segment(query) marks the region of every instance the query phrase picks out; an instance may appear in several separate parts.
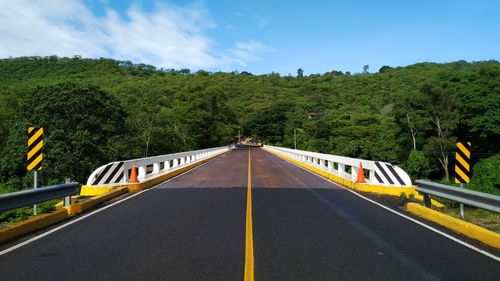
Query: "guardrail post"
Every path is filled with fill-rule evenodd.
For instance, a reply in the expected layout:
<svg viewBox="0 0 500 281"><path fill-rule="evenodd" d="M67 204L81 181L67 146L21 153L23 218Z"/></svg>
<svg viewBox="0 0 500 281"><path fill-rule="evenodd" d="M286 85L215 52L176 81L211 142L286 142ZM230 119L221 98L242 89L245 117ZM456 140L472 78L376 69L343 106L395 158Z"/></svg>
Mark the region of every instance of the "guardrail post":
<svg viewBox="0 0 500 281"><path fill-rule="evenodd" d="M170 160L166 161L164 163L164 170L169 170L170 168Z"/></svg>
<svg viewBox="0 0 500 281"><path fill-rule="evenodd" d="M71 203L71 196L66 196L65 198L64 196L63 205L65 207L66 207L70 205Z"/></svg>
<svg viewBox="0 0 500 281"><path fill-rule="evenodd" d="M430 208L431 208L431 199L429 194L423 194L424 203L425 207Z"/></svg>
<svg viewBox="0 0 500 281"><path fill-rule="evenodd" d="M173 166L171 167L175 167L174 168L178 166L178 164L179 160L177 159L173 159Z"/></svg>

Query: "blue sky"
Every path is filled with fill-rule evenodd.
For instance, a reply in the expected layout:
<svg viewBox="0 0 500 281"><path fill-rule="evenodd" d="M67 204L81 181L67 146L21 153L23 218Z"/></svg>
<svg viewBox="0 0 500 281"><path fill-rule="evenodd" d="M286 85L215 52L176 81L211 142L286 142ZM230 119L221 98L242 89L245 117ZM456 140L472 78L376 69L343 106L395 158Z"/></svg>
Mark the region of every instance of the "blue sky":
<svg viewBox="0 0 500 281"><path fill-rule="evenodd" d="M295 75L298 67L303 68L306 74L335 70L361 72L363 65L370 65L370 72L376 72L382 65L403 66L423 61L442 62L461 60L473 61L500 59L500 1L330 1L276 1L272 0L236 1L223 0L201 1L61 0L30 1L26 0L0 0L0 57L31 55L47 55L95 57L109 57L121 60L131 60L136 63L142 62L165 68L182 68L230 71L247 71L258 74L276 72Z"/></svg>

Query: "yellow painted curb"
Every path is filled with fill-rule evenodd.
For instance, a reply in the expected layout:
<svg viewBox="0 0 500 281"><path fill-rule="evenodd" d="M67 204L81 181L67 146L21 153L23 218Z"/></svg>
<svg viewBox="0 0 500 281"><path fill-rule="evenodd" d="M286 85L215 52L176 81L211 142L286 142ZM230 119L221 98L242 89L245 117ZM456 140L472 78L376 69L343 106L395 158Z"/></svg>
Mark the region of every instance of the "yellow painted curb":
<svg viewBox="0 0 500 281"><path fill-rule="evenodd" d="M415 203L408 203L406 206L407 211L418 216L426 219L469 237L480 241L495 248L500 249L500 234L494 232L465 221L455 218L423 206L419 204Z"/></svg>
<svg viewBox="0 0 500 281"><path fill-rule="evenodd" d="M81 190L79 195L71 196L73 202L83 196L92 197L100 196L123 187L125 185L118 185L116 186L83 186L82 185ZM55 204L56 208L62 208L63 206L63 202L62 200Z"/></svg>
<svg viewBox="0 0 500 281"><path fill-rule="evenodd" d="M14 238L43 228L63 220L69 217L67 210L63 208L54 211L50 213L43 214L32 217L20 222L8 225L4 228L0 228L0 243L10 240Z"/></svg>
<svg viewBox="0 0 500 281"><path fill-rule="evenodd" d="M86 201L80 203L76 203L72 204L67 207L67 211L69 215L73 215L78 214L86 210L87 209L92 207L103 202L128 192L128 189L125 187L118 187L104 194L93 197Z"/></svg>
<svg viewBox="0 0 500 281"><path fill-rule="evenodd" d="M135 192L143 190L154 186L158 184L176 176L194 168L203 164L211 160L221 156L227 152L222 153L206 159L201 160L183 167L164 174L158 176L147 180L143 182L135 183L130 183L126 185L126 186L130 192Z"/></svg>
<svg viewBox="0 0 500 281"><path fill-rule="evenodd" d="M307 164L297 160L277 153L265 148L261 148L270 153L295 164L321 176L334 182L342 185L351 189L366 192L378 194L395 196L399 196L404 192L408 197L411 193L417 200L423 200L422 196L417 193L415 186L402 188L400 187L395 187L378 185L374 185L362 183L357 183L334 174L317 167ZM442 204L432 199L432 203L435 207L440 208L445 207Z"/></svg>
<svg viewBox="0 0 500 281"><path fill-rule="evenodd" d="M83 196L95 196L104 194L113 190L117 188L117 186L89 186L83 185L81 188L80 195Z"/></svg>

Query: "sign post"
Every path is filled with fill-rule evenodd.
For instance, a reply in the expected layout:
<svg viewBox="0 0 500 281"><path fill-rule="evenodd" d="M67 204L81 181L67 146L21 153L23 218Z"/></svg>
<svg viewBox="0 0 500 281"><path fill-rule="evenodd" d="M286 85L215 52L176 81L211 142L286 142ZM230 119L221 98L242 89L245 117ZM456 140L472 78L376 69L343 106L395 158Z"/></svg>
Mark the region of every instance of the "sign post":
<svg viewBox="0 0 500 281"><path fill-rule="evenodd" d="M28 142L27 165L27 171L34 171L34 189L38 188L38 175L37 171L42 170L43 150L43 128L30 127L28 130ZM37 215L37 206L35 203L34 208L34 215Z"/></svg>
<svg viewBox="0 0 500 281"><path fill-rule="evenodd" d="M460 188L464 188L464 183L469 183L470 181L471 174L470 170L471 166L471 142L457 142L456 147L457 147L455 155L455 183L460 184ZM460 216L463 220L464 216L464 206L461 202L460 207Z"/></svg>

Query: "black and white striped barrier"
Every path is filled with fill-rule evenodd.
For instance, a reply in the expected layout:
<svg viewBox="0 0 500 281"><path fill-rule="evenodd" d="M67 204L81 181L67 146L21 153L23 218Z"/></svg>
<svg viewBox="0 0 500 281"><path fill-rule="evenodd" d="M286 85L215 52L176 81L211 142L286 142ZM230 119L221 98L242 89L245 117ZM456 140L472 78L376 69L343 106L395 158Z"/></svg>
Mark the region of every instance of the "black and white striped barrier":
<svg viewBox="0 0 500 281"><path fill-rule="evenodd" d="M312 164L320 168L339 176L352 181L355 182L358 174L360 163L362 164L363 169L368 171L367 175L366 182L370 184L397 187L408 187L413 185L408 174L398 166L386 162L366 160L333 155L279 147L265 145L266 148L279 154L296 159L305 163Z"/></svg>
<svg viewBox="0 0 500 281"><path fill-rule="evenodd" d="M138 170L138 180L143 181L148 179L184 166L194 162L202 160L215 155L223 153L234 148L235 146L231 145L227 146L191 151L178 153L151 157L114 162L102 166L95 170L89 177L87 181L87 186L97 186L118 185L127 183L132 169L132 163L134 163Z"/></svg>

